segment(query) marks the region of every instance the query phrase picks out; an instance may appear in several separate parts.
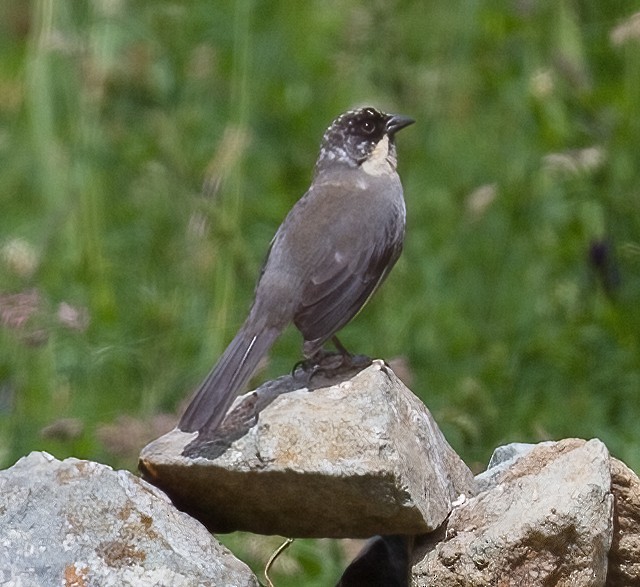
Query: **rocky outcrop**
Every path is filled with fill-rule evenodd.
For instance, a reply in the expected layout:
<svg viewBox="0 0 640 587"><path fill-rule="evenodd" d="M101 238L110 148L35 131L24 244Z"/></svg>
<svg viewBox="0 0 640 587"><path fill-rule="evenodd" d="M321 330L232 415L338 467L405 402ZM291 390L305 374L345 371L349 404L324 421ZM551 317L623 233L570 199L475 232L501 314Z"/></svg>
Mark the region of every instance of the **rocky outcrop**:
<svg viewBox="0 0 640 587"><path fill-rule="evenodd" d="M476 477L475 495L455 504L447 522L435 532L420 536L380 536L370 541L346 570L338 587L385 587L389 585L420 587L558 586L563 587L631 587L640 585L640 479L624 464L609 455L604 445L598 440L567 439L556 442L544 442L537 445L513 444L497 448L487 470Z"/></svg>
<svg viewBox="0 0 640 587"><path fill-rule="evenodd" d="M273 394L273 383L244 396L236 404L235 413L250 414L256 404L265 403L254 426L246 427L243 420L232 417L216 438L198 439L196 435L173 431L144 448L139 461L145 478L162 488L180 508L199 519L213 531L224 532L239 530L296 537L367 537L377 534L419 534L432 531L443 523L459 495L470 492L474 476L450 447L424 404L410 392L384 363L377 361L351 378L309 391L308 387L291 391L291 381L283 377L279 384L286 391L265 402L263 394Z"/></svg>
<svg viewBox="0 0 640 587"><path fill-rule="evenodd" d="M607 587L623 587L640 586L640 480L635 473L619 460L611 458L611 491L614 497L614 519L612 545L609 554L609 570L607 576Z"/></svg>
<svg viewBox="0 0 640 587"><path fill-rule="evenodd" d="M248 568L215 540L199 522L175 509L165 495L141 479L125 471L115 471L105 465L71 458L60 461L45 453L31 453L0 474L0 584L30 587L49 587L55 585L79 587L99 586L138 587L144 585L186 587L207 586L258 587L258 581Z"/></svg>
<svg viewBox="0 0 640 587"><path fill-rule="evenodd" d="M449 446L428 411L383 362L376 362L359 371L309 379L303 386L295 375L282 377L238 399L233 410L217 433L206 437L174 431L146 446L139 462L146 478L166 491L174 503L158 489L131 474L91 462L70 459L60 462L45 453L33 453L0 475L0 585L59 585L258 586L249 569L218 543L194 517L216 531L244 530L297 537L373 537L344 573L338 587L553 587L640 587L640 479L621 462L611 457L602 441L570 439L533 445L515 444L497 448L486 471L475 477Z"/></svg>
<svg viewBox="0 0 640 587"><path fill-rule="evenodd" d="M613 536L613 499L608 450L599 440L569 440L526 447L504 462L493 462L494 466L478 478L479 493L454 508L441 535L431 537L417 554L418 559L413 568L413 586L424 587L515 585L604 586L607 572L607 559Z"/></svg>

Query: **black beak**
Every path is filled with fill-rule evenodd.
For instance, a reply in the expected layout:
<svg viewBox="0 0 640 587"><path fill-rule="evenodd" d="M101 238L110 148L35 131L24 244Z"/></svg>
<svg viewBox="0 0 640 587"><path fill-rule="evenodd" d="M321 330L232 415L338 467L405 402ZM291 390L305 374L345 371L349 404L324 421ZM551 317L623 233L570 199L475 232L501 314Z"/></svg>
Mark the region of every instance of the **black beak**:
<svg viewBox="0 0 640 587"><path fill-rule="evenodd" d="M392 136L398 131L414 123L416 121L409 117L401 115L390 115L386 122L386 130L389 135Z"/></svg>

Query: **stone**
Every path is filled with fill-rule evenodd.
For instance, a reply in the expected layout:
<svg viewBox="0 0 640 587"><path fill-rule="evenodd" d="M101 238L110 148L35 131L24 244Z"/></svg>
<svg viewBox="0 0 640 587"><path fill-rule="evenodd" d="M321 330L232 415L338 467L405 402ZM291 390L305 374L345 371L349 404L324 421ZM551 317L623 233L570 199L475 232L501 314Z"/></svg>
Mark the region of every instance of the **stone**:
<svg viewBox="0 0 640 587"><path fill-rule="evenodd" d="M510 458L510 467L501 467L500 474L491 476L491 483L484 483L485 490L455 507L446 525L438 532L424 538L420 547L414 551L413 587L438 587L459 586L480 587L518 585L528 586L551 585L562 587L593 587L606 585L607 559L613 533L613 503L609 457L606 447L598 440L568 439L553 443L546 443L522 450L521 446Z"/></svg>
<svg viewBox="0 0 640 587"><path fill-rule="evenodd" d="M47 587L54 585L85 587L92 585L123 587L194 587L198 586L257 587L259 583L249 569L214 539L200 523L175 509L162 492L127 471L115 471L105 465L73 458L60 461L46 453L34 452L0 474L0 586Z"/></svg>
<svg viewBox="0 0 640 587"><path fill-rule="evenodd" d="M609 555L609 568L607 576L607 587L621 587L640 586L640 480L635 473L619 460L612 458L610 463L612 484L611 489L614 499L614 530L613 541Z"/></svg>
<svg viewBox="0 0 640 587"><path fill-rule="evenodd" d="M552 445L554 442L544 442L539 444L519 443L515 442L507 445L500 446L495 449L491 457L486 470L475 477L474 484L474 495L490 489L496 486L506 471L510 469L518 459L527 454L536 446L543 446Z"/></svg>
<svg viewBox="0 0 640 587"><path fill-rule="evenodd" d="M145 478L164 490L179 508L203 522L213 532L228 532L238 530L295 537L368 537L378 534L417 534L431 531L441 525L451 510L453 501L472 488L473 474L448 444L425 405L409 391L382 361L375 361L367 368L323 387L296 389L291 377L281 378L239 398L216 438L204 438L174 430L148 445L141 453L140 466Z"/></svg>

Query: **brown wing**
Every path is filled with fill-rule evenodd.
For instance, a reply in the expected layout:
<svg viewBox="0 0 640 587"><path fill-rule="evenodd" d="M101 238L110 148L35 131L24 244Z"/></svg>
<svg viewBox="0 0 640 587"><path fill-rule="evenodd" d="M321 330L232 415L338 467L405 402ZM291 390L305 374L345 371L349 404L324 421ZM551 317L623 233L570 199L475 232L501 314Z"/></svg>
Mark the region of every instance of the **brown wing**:
<svg viewBox="0 0 640 587"><path fill-rule="evenodd" d="M307 356L313 355L321 346L327 340L356 315L386 276L401 254L404 232L404 219L398 210L387 217L384 229L368 232L354 232L352 240L344 250L334 249L328 250L318 259L304 288L300 304L294 316L294 323L303 334L305 341L304 349Z"/></svg>

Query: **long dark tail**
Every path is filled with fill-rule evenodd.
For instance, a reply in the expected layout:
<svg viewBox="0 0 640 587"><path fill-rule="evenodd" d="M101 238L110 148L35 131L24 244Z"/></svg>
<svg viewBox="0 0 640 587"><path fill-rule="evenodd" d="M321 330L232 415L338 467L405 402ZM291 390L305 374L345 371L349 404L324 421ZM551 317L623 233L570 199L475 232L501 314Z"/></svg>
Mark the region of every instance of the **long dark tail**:
<svg viewBox="0 0 640 587"><path fill-rule="evenodd" d="M196 392L194 397L179 421L178 428L186 432L202 431L213 432L222 422L228 409L238 393L251 377L260 359L264 356L281 332L280 328L269 327L257 329L250 316Z"/></svg>

